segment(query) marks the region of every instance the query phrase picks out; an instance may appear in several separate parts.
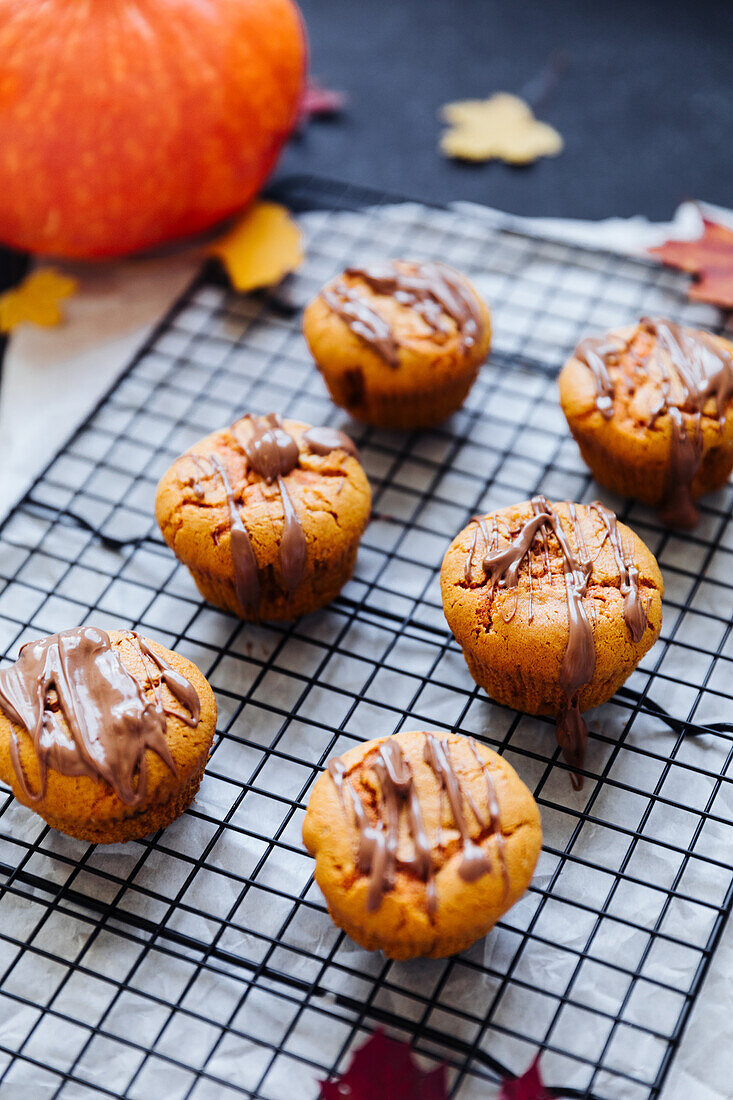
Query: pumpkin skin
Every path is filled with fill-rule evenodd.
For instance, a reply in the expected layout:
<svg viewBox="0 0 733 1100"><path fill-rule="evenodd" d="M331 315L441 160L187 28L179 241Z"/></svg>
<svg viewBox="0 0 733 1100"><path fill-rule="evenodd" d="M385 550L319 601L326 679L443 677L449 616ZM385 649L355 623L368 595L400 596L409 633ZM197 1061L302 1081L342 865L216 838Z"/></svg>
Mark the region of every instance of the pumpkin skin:
<svg viewBox="0 0 733 1100"><path fill-rule="evenodd" d="M300 14L292 0L0 0L0 240L19 249L81 259L125 254L202 230L245 205L260 190L297 118L304 86L306 43Z"/></svg>

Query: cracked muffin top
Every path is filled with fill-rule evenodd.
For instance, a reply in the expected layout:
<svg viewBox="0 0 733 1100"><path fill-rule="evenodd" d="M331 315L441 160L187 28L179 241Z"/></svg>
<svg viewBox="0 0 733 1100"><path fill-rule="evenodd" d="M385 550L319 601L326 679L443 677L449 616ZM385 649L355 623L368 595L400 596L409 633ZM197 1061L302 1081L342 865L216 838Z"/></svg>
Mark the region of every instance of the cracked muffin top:
<svg viewBox="0 0 733 1100"><path fill-rule="evenodd" d="M279 618L273 601L290 598L291 609L298 606L297 593L313 595L326 577L335 575L343 558L349 555L352 568L356 547L368 520L372 495L354 444L345 434L330 428L316 428L271 414L261 417L247 416L199 441L175 461L159 483L156 499L156 516L165 540L180 560L190 568L200 588L220 582L232 586L224 595L205 595L241 614L263 612Z"/></svg>
<svg viewBox="0 0 733 1100"><path fill-rule="evenodd" d="M347 409L354 418L379 426L406 430L433 426L449 417L463 403L488 352L491 338L490 313L467 278L444 263L391 260L363 267L350 267L326 284L303 312L303 334L335 403Z"/></svg>
<svg viewBox="0 0 733 1100"><path fill-rule="evenodd" d="M359 268L349 268L322 289L316 301L367 348L385 365L394 370L412 365L409 353L441 353L445 363L483 358L490 329L486 308L468 280L457 271L440 262L421 263L396 260Z"/></svg>
<svg viewBox="0 0 733 1100"><path fill-rule="evenodd" d="M603 336L586 338L578 346L570 363L578 365L565 376L564 395L572 412L577 415L597 409L605 419L615 418L639 427L650 427L672 409L718 422L733 410L733 344L710 333L651 318L642 318L637 325L610 332Z"/></svg>
<svg viewBox="0 0 733 1100"><path fill-rule="evenodd" d="M733 468L733 344L717 336L660 319L642 318L637 325L582 340L559 374L560 404L583 457L598 481L619 495L633 497L658 508L661 521L670 527L693 528L699 517L697 499L725 485Z"/></svg>
<svg viewBox="0 0 733 1100"><path fill-rule="evenodd" d="M487 931L527 888L541 845L540 819L533 797L507 762L471 737L422 731L404 732L364 744L331 761L313 790L303 828L305 845L316 858L316 879L326 898L333 919L363 946L383 949L390 957L439 956L463 949Z"/></svg>
<svg viewBox="0 0 733 1100"><path fill-rule="evenodd" d="M554 715L557 719L557 737L566 758L575 769L583 766L588 731L580 712L606 701L618 689L659 635L661 629L663 581L655 558L640 538L601 504L552 503L541 495L526 501L476 518L455 537L445 556L441 571L441 586L445 616L475 679L498 701L530 713Z"/></svg>
<svg viewBox="0 0 733 1100"><path fill-rule="evenodd" d="M72 836L95 843L114 843L146 836L181 814L198 790L216 727L216 702L210 685L194 663L133 631L107 631L88 625L63 631L23 645L14 664L0 670L0 776L20 802L40 814L48 824Z"/></svg>

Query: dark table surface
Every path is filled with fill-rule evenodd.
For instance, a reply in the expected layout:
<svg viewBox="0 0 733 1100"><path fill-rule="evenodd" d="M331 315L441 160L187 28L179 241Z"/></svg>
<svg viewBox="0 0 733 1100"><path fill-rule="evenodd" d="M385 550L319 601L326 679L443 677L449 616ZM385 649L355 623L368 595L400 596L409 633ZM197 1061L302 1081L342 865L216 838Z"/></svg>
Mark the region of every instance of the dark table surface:
<svg viewBox="0 0 733 1100"><path fill-rule="evenodd" d="M694 197L729 206L733 201L733 4L703 0L539 0L300 0L311 40L311 68L324 84L349 92L349 111L338 119L316 123L290 145L281 163L280 174L311 172L433 201L470 199L518 213L592 218L639 213L665 220L682 199ZM437 153L439 106L454 99L484 97L498 90L520 93L535 84L553 54L563 53L568 67L540 114L565 136L565 152L524 169L496 163L472 166L447 160Z"/></svg>

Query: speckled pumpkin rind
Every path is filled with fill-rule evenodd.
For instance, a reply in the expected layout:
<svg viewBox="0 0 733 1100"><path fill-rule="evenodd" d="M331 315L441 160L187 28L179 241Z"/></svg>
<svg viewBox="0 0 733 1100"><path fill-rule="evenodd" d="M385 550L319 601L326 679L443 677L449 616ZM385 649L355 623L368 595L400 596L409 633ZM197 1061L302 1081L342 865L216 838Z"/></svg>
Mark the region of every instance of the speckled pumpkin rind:
<svg viewBox="0 0 733 1100"><path fill-rule="evenodd" d="M31 790L39 790L39 771L37 758L29 734L20 727L13 727L5 714L0 710L0 779L11 787L16 799L42 817L50 826L75 838L93 843L108 844L143 838L168 825L189 806L198 791L215 732L217 712L215 699L208 681L191 661L146 638L147 645L190 681L198 694L201 706L199 725L191 728L178 718L167 716L166 741L176 766L176 776L154 751L147 749L147 795L142 805L133 807L122 801L106 781L85 776L67 776L48 768L46 794L37 804L28 800L18 782L10 754L10 732L15 728L19 741L21 762ZM133 639L125 632L109 631L110 642L126 667L143 685L147 679L145 666ZM182 706L163 683L161 689L164 706L180 711Z"/></svg>
<svg viewBox="0 0 733 1100"><path fill-rule="evenodd" d="M559 376L560 403L583 458L598 482L619 495L637 499L651 506L659 506L664 498L673 434L671 418L667 413L657 416L652 425L645 422L661 396L658 387L647 384L641 387L631 397L615 384L612 417L605 417L596 406L597 391L594 376L586 363L573 356L566 363ZM695 499L726 484L733 469L733 400L729 403L722 421L715 415L714 400L710 400L700 421L703 460L691 484L691 496ZM629 341L638 326L629 326L609 332L609 336ZM733 354L733 343L706 333L716 344ZM686 430L693 431L693 415L683 412ZM618 375L618 370L612 366L609 371L613 382Z"/></svg>
<svg viewBox="0 0 733 1100"><path fill-rule="evenodd" d="M158 484L155 514L166 543L189 569L203 597L210 602L251 621L288 620L313 611L333 601L353 573L360 540L367 524L371 506L371 489L360 462L340 448L322 457L302 446L299 465L283 478L303 529L307 547L306 563L302 580L292 592L286 589L279 560L284 521L282 502L277 484L269 485L250 468L244 453L229 427L200 440L172 465ZM198 499L191 484L196 471L189 457L192 453L204 458L214 453L225 467L258 564L261 592L258 607L243 607L237 595L230 543L230 520L226 494L220 478L208 482L205 500ZM309 425L286 419L282 426L298 443Z"/></svg>
<svg viewBox="0 0 733 1100"><path fill-rule="evenodd" d="M477 751L489 770L499 805L508 886L503 876L497 837L481 830L470 813L472 838L491 858L491 871L470 883L460 876L461 840L445 798L441 799L437 778L423 758L425 733L402 732L395 735L413 773L427 835L434 839L433 854L437 906L433 914L428 910L426 884L412 871L398 867L393 888L386 891L376 912L367 910L368 877L357 867L357 835L352 814L346 811L328 771L320 776L313 789L303 827L304 843L316 860L315 876L334 922L363 947L372 950L380 949L391 958L442 957L465 949L489 931L500 917L526 892L543 842L538 808L530 792L507 761L477 741ZM464 736L435 732L436 737L448 739L454 769L481 809L487 806L486 780ZM384 737L349 750L341 758L355 787L366 801L374 784L369 763ZM410 854L412 841L402 834L399 842ZM372 805L364 801L371 821L377 820Z"/></svg>
<svg viewBox="0 0 733 1100"><path fill-rule="evenodd" d="M488 353L491 336L490 313L474 289L464 277L454 272L475 297L480 306L483 325L480 339L472 347L464 348L455 320L443 315L450 332L443 342L436 340L434 332L419 314L390 295L377 293L356 275L342 274L323 289L333 288L336 282L359 287L359 293L389 324L399 344L399 366L393 367L357 335L320 295L307 306L303 319L304 336L335 403L344 408L356 419L384 428L403 429L428 428L444 421L463 404Z"/></svg>
<svg viewBox="0 0 733 1100"><path fill-rule="evenodd" d="M522 564L516 588L495 587L487 581L482 565L484 550L481 538L472 559L470 582L466 581L465 568L476 525L470 524L457 535L446 552L441 571L441 589L445 616L476 682L499 702L530 714L559 715L567 701L559 683L560 669L569 638L568 606L562 559L554 535L548 534L551 557L552 585L542 575L545 560L538 549L532 553L533 576L531 610L527 563ZM648 608L648 624L639 642L634 642L623 617L624 600L619 588L621 577L609 539L597 550L606 531L599 517L578 503L576 512L594 565L584 602L597 650L594 677L579 695L581 711L604 703L618 690L659 636L662 620L663 581L656 559L635 532L619 522L618 531L629 556L639 569L639 593ZM533 514L529 500L494 512L501 534L516 534ZM552 503L572 547L577 549L567 503ZM499 549L507 545L506 539L500 539Z"/></svg>

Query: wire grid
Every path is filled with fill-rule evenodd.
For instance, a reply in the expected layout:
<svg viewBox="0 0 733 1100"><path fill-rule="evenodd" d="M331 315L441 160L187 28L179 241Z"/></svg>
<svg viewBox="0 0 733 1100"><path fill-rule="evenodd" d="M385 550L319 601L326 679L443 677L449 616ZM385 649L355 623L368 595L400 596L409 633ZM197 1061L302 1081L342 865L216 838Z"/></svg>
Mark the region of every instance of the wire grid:
<svg viewBox="0 0 733 1100"><path fill-rule="evenodd" d="M376 195L303 180L287 191L293 206L333 208L303 215L308 259L276 299L234 297L206 270L147 343L122 379L44 473L0 530L0 651L11 659L29 638L82 623L134 627L193 658L212 682L219 705L219 731L198 800L175 825L143 842L97 849L53 832L3 790L0 818L0 1094L38 1097L316 1097L318 1079L345 1067L350 1049L379 1024L450 1066L452 1097L492 1096L499 1073L521 1071L541 1047L545 1080L568 1096L649 1098L659 1091L732 901L731 620L733 616L731 490L706 498L699 528L685 537L662 530L648 511L605 497L658 554L667 587L662 638L614 700L592 713L585 788L574 793L549 722L494 705L475 687L444 622L437 581L448 542L472 514L544 491L550 498L590 500L599 494L568 435L556 398L555 371L582 334L654 313L714 327L715 311L685 303L682 277L658 267L504 231L476 215L379 202ZM360 949L331 925L299 836L310 787L328 759L356 742L403 728L443 728L475 735L505 755L534 792L541 809L546 840L532 888L486 939L455 959L396 963ZM189 576L163 544L151 517L155 484L172 460L196 439L244 413L274 410L317 424L345 425L357 439L374 491L374 517L365 535L355 576L332 607L290 625L251 627L201 602ZM299 305L341 267L373 256L403 255L442 258L471 274L493 307L494 349L464 409L436 431L401 435L350 424L330 403L300 335Z"/></svg>

